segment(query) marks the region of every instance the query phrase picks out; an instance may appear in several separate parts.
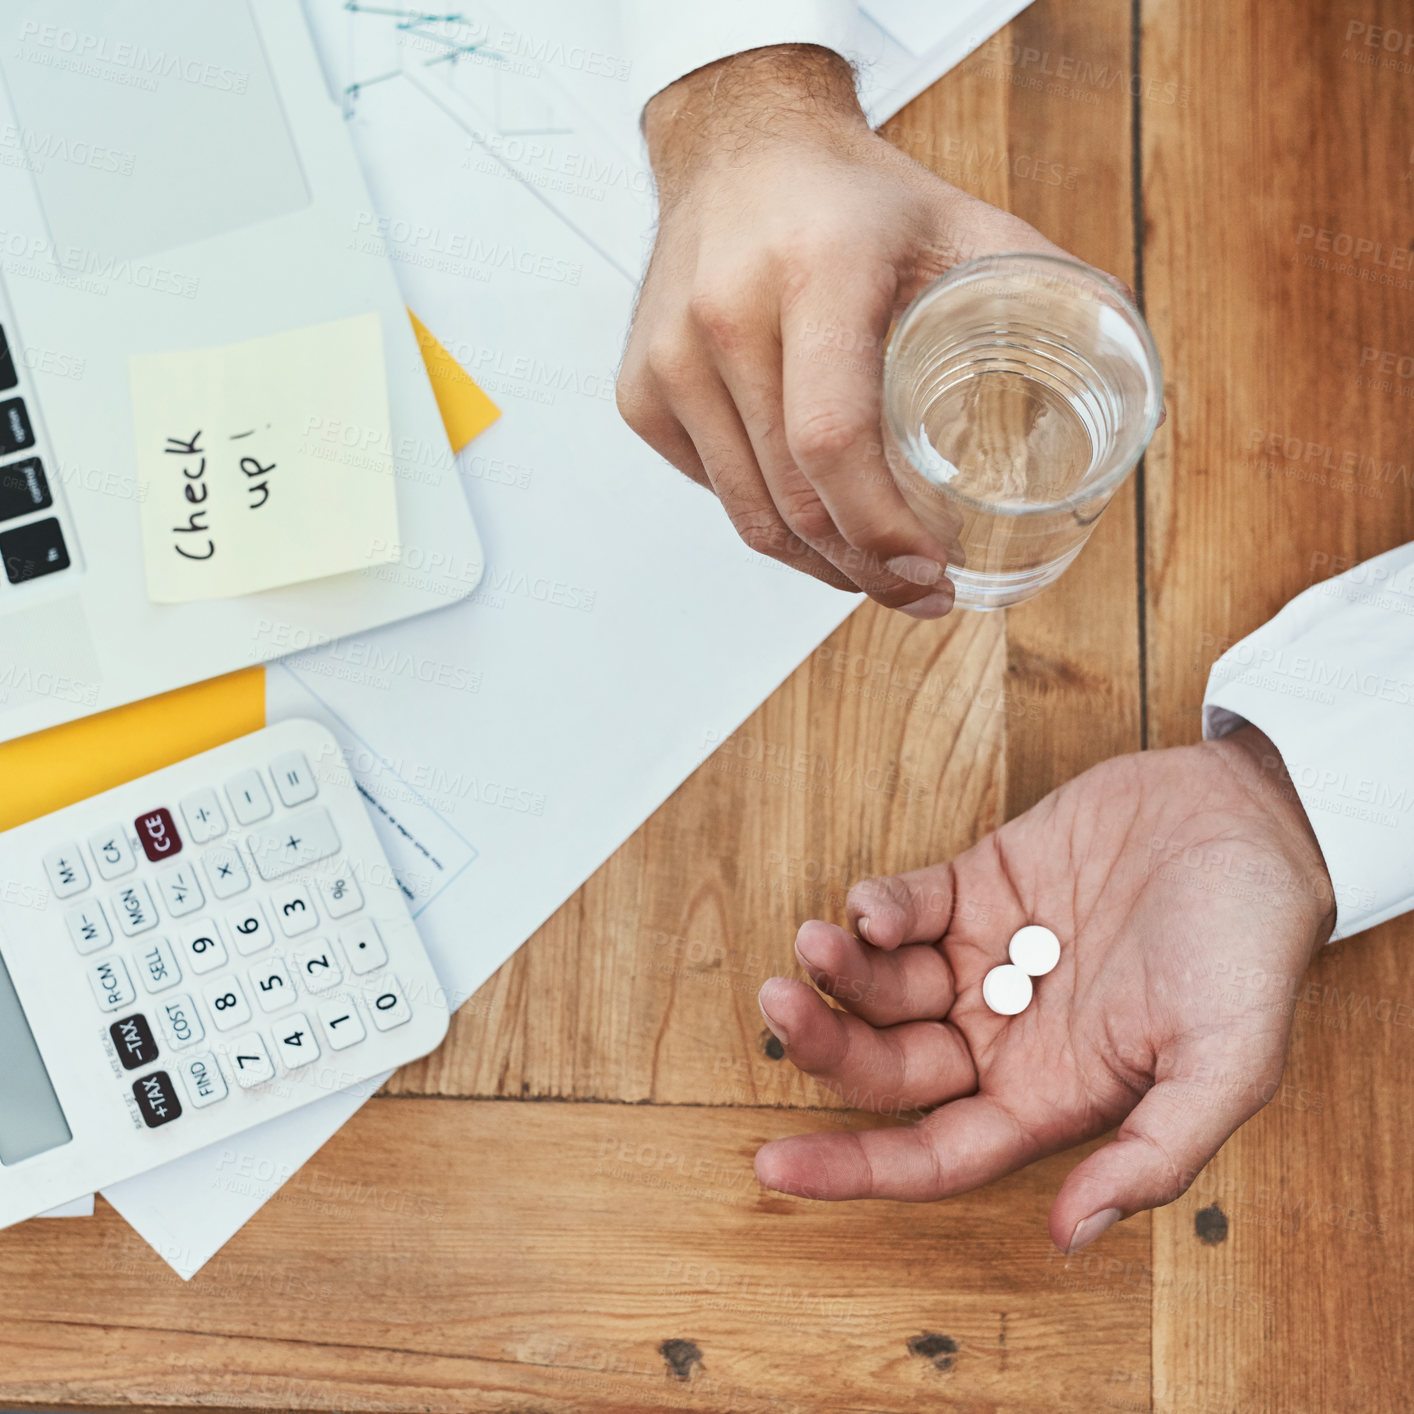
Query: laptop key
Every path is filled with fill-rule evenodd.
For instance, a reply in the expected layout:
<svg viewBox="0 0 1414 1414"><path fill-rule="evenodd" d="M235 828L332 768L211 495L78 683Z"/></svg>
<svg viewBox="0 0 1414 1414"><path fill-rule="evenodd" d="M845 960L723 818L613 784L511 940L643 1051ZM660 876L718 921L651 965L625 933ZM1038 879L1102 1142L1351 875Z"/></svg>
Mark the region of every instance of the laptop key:
<svg viewBox="0 0 1414 1414"><path fill-rule="evenodd" d="M35 446L35 435L23 399L16 398L0 402L0 455L6 455Z"/></svg>
<svg viewBox="0 0 1414 1414"><path fill-rule="evenodd" d="M70 560L58 519L50 518L0 533L0 557L10 584L17 584L68 568Z"/></svg>
<svg viewBox="0 0 1414 1414"><path fill-rule="evenodd" d="M39 458L31 458L0 468L0 522L48 508L54 502Z"/></svg>
<svg viewBox="0 0 1414 1414"><path fill-rule="evenodd" d="M0 391L8 390L17 386L18 378L14 363L4 330L0 327Z"/></svg>

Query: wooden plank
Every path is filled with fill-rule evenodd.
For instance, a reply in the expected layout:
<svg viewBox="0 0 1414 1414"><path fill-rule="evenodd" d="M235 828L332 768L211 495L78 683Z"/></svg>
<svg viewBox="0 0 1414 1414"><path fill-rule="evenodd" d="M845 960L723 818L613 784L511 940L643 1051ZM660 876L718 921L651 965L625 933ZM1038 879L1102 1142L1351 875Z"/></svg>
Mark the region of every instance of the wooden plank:
<svg viewBox="0 0 1414 1414"><path fill-rule="evenodd" d="M1297 591L1346 565L1414 537L1407 416L1414 379L1368 374L1384 353L1414 354L1408 232L1414 87L1407 58L1361 44L1371 27L1408 34L1408 7L1381 0L1351 11L1329 4L1278 10L1246 0L1214 23L1209 8L1148 0L1143 17L1144 74L1189 94L1189 103L1144 106L1142 136L1147 194L1145 268L1151 320L1170 369L1170 434L1150 460L1148 498L1152 740L1168 745L1196 739L1206 670L1223 647L1257 627ZM1409 1346L1397 1309L1414 1276L1414 1195L1405 1179L1404 1137L1414 1116L1414 1037L1407 967L1414 931L1406 920L1331 949L1316 962L1299 1001L1286 1078L1275 1102L1231 1141L1186 1199L1155 1216L1155 1286L1194 1297L1154 1311L1153 1390L1163 1411L1393 1409L1407 1403Z"/></svg>
<svg viewBox="0 0 1414 1414"><path fill-rule="evenodd" d="M1049 1248L1044 1216L1067 1161L1052 1159L985 1192L940 1205L862 1204L843 1209L761 1192L750 1173L751 1151L801 1120L780 1110L376 1099L191 1284L184 1284L106 1208L91 1222L33 1224L0 1234L0 1403L99 1407L483 1411L906 1411L942 1405L964 1411L1095 1409L1120 1368L1144 1360L1148 1224L1125 1224L1101 1259L1067 1261Z"/></svg>
<svg viewBox="0 0 1414 1414"><path fill-rule="evenodd" d="M1127 0L1093 0L1069 5L1041 0L900 117L903 132L937 136L940 174L980 197L1013 212L1079 258L1134 283L1130 63L1131 17ZM1118 492L1080 557L1055 586L1007 615L1007 816L1019 814L1064 781L1103 759L1141 748L1136 525L1137 481L1133 479Z"/></svg>

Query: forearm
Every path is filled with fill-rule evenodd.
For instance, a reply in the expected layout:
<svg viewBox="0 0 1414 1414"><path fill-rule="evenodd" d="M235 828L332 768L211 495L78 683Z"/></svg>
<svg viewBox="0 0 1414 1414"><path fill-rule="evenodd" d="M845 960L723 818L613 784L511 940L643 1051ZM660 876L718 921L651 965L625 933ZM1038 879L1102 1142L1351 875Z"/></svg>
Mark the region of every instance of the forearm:
<svg viewBox="0 0 1414 1414"><path fill-rule="evenodd" d="M644 128L649 154L662 194L674 197L705 164L731 165L745 152L767 141L846 142L871 131L857 99L853 69L838 53L815 45L781 45L729 56L686 75L657 94L644 109Z"/></svg>
<svg viewBox="0 0 1414 1414"><path fill-rule="evenodd" d="M1336 905L1333 887L1317 836L1279 750L1267 735L1256 726L1248 724L1209 744L1207 748L1221 753L1258 810L1282 832L1288 842L1287 858L1300 861L1289 875L1272 881L1275 885L1296 891L1319 906L1320 916L1313 935L1312 955L1329 940L1336 924Z"/></svg>

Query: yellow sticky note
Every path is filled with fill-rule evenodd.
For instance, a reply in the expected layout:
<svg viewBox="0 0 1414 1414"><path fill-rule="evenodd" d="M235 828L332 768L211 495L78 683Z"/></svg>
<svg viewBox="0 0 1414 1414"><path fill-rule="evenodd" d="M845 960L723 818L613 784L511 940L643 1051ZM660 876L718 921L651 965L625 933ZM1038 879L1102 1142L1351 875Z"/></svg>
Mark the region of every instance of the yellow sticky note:
<svg viewBox="0 0 1414 1414"><path fill-rule="evenodd" d="M458 453L500 416L500 410L410 309L409 314L428 376L453 452Z"/></svg>
<svg viewBox="0 0 1414 1414"><path fill-rule="evenodd" d="M0 830L8 829L260 728L265 724L264 669L251 668L72 722L26 737L0 744Z"/></svg>
<svg viewBox="0 0 1414 1414"><path fill-rule="evenodd" d="M380 316L372 313L222 346L130 358L130 373L142 512L143 547L149 597L158 604L227 597L330 576L398 559L397 509Z"/></svg>

